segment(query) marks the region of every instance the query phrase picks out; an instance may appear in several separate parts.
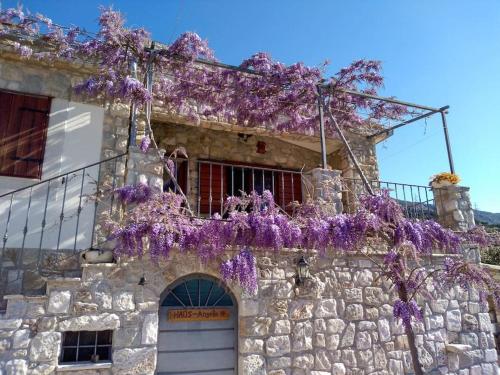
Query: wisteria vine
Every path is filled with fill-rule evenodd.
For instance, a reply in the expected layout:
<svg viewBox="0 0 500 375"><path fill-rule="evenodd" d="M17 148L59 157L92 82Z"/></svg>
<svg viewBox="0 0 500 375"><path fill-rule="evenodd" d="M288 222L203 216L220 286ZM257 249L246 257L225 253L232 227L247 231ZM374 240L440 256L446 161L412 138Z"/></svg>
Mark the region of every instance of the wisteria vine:
<svg viewBox="0 0 500 375"><path fill-rule="evenodd" d="M193 120L213 119L250 127L266 127L273 131L315 134L318 126L317 91L319 83L328 84L330 88L323 93L328 96L328 107L341 126L365 129L374 125L378 126L383 119L400 119L409 111L403 106L382 102L359 96L347 94L344 88L374 95L383 84L380 61L358 60L329 78L323 77L324 67L308 67L299 62L288 66L272 59L268 53L259 52L244 60L239 66L243 71L232 70L200 63L200 59L210 62L216 61L213 52L205 41L193 32L186 32L170 45L151 50L151 34L143 28L127 28L123 16L117 11L101 7L98 32L92 34L79 27L62 27L44 15L25 12L20 8L11 8L0 10L0 42L24 58L48 61L59 60L93 62L97 71L75 87L77 92L95 97L112 98L128 101L141 105L153 101L171 112L189 117ZM144 75L149 61L156 76L151 93L147 90L143 79L133 77L129 68L132 62L137 64L139 75ZM329 136L336 136L333 125L327 117L325 127Z"/></svg>
<svg viewBox="0 0 500 375"><path fill-rule="evenodd" d="M385 193L379 195L362 197L360 209L356 213L327 216L318 215L318 211L307 207L300 209L291 217L276 208L272 194L268 190L261 195L254 193L240 197L228 197L225 202L224 219L218 214L208 219L192 217L184 210L182 197L172 193L153 194L145 184L116 189L116 195L121 201L137 205L128 212L124 223L109 222L110 238L116 241L115 249L118 254L130 256L142 256L147 242L151 259L156 262L161 258L167 258L174 246L184 253L195 253L205 262L224 256L228 248L245 249L244 256L238 256L221 268L223 279L240 281L247 288L253 285L253 262L237 265L241 259L247 259L251 251L265 250L276 251L286 248L314 249L324 254L328 251L347 252L358 252L367 244L376 242L388 245L389 249L380 267L397 288L403 286L413 299L426 276L425 267L417 264L415 271L410 273L409 262L418 261L438 248L448 253L459 253L463 239L453 232L432 221L413 221L403 217L400 206Z"/></svg>

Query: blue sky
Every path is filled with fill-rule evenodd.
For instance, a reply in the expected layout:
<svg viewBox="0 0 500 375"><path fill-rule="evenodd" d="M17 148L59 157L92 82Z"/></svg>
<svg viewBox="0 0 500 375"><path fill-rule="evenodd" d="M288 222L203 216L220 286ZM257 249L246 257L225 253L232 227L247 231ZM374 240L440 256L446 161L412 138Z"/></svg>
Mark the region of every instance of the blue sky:
<svg viewBox="0 0 500 375"><path fill-rule="evenodd" d="M331 63L327 73L332 74L355 59L364 58L381 60L384 66L385 88L380 94L395 96L401 99L436 107L451 105L448 120L456 171L461 176L463 185L470 186L472 199L477 208L500 213L500 126L497 111L500 107L500 2L496 0L423 0L415 1L353 0L349 1L255 0L251 2L230 0L109 1L105 0L67 1L63 0L26 1L22 2L29 10L44 13L59 23L83 26L90 30L94 30L99 5L113 5L125 14L129 25L143 26L152 32L155 39L169 43L184 31L195 31L208 40L218 59L226 63L235 64L257 51L268 51L275 58L285 63L301 61L309 65L317 65L328 59ZM382 180L426 185L430 175L449 170L440 118L436 116L426 122L422 121L397 130L393 137L377 148ZM3 0L2 7L15 6L18 1Z"/></svg>

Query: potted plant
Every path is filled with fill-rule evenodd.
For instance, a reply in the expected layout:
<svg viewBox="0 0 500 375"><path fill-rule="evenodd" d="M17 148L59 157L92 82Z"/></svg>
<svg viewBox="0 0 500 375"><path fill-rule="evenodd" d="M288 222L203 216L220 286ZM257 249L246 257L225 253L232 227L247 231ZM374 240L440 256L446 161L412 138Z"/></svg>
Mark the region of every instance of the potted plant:
<svg viewBox="0 0 500 375"><path fill-rule="evenodd" d="M84 263L111 263L114 261L113 252L110 250L104 250L100 249L90 248L82 253L81 256L83 260Z"/></svg>
<svg viewBox="0 0 500 375"><path fill-rule="evenodd" d="M441 188L447 186L456 185L459 181L460 183L460 178L457 174L447 172L443 172L435 175L431 177L430 185L434 188Z"/></svg>

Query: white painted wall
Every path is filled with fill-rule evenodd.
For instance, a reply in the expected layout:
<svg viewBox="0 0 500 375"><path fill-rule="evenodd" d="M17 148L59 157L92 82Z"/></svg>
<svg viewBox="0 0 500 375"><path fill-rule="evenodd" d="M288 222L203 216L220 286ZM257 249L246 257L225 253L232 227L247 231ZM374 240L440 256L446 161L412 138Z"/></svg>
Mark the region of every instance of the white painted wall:
<svg viewBox="0 0 500 375"><path fill-rule="evenodd" d="M90 245L91 226L95 205L86 203L84 197L78 227L78 233L76 233L77 210L81 191L85 194L91 194L96 190L93 182L97 180L98 166L85 170L85 177L82 184L82 172L68 176L64 183L61 178L54 180L49 184L45 183L14 195L9 223L7 247L39 248L40 242L43 249L72 249L75 245L75 234L77 239L75 248L84 248ZM49 179L99 161L101 152L104 112L104 108L58 99L52 99L41 181L45 181ZM39 180L0 176L0 195L37 183ZM0 198L0 236L3 237L6 229L10 204L10 196ZM42 238L41 224L44 219L44 212L46 224ZM27 222L28 232L25 239L22 232ZM64 210L64 219L60 225L60 213ZM0 249L3 244L0 240Z"/></svg>

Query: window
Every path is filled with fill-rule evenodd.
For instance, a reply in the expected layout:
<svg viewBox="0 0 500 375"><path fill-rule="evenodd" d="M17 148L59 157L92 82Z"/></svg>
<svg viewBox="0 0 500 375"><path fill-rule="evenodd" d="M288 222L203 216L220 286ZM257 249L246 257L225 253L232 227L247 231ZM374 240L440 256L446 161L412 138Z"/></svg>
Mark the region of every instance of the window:
<svg viewBox="0 0 500 375"><path fill-rule="evenodd" d="M48 116L50 108L50 98L18 94L4 91L0 91L0 175L40 179L41 175L48 124Z"/></svg>
<svg viewBox="0 0 500 375"><path fill-rule="evenodd" d="M265 190L270 190L273 194L275 202L285 210L290 213L293 211L289 204L294 201L302 202L302 192L301 175L299 171L284 170L280 169L237 164L206 161L199 161L199 213L213 215L214 213L222 211L225 198L231 195L239 196L241 191L248 193L255 191L260 194Z"/></svg>
<svg viewBox="0 0 500 375"><path fill-rule="evenodd" d="M174 168L174 174L176 179L179 186L182 190L184 194L188 194L187 188L188 186L188 168L189 170L188 160L184 158L173 158ZM164 183L163 191L171 191L177 193L177 187L165 171L164 179L165 183Z"/></svg>
<svg viewBox="0 0 500 375"><path fill-rule="evenodd" d="M60 358L60 363L86 362L111 361L112 335L113 331L109 330L103 331L68 331L63 334L61 357Z"/></svg>

